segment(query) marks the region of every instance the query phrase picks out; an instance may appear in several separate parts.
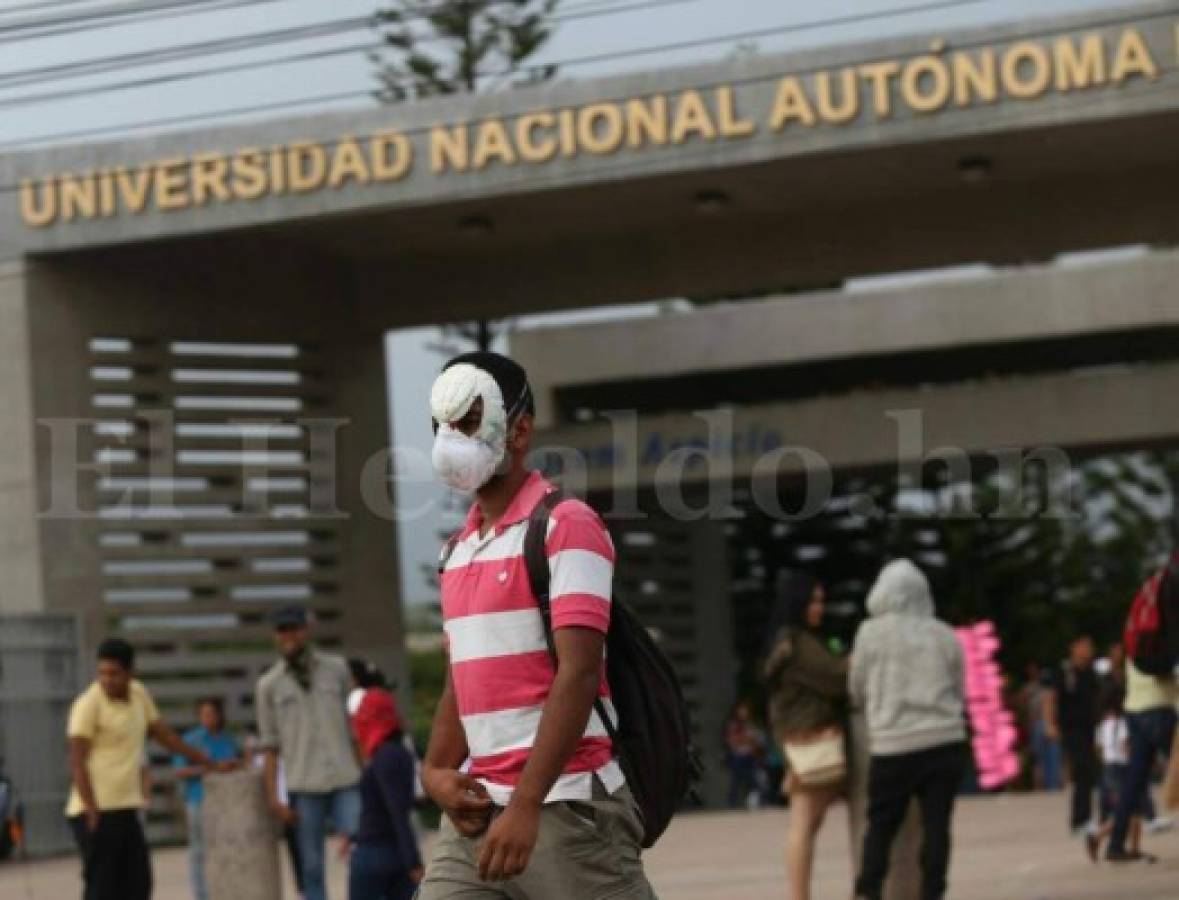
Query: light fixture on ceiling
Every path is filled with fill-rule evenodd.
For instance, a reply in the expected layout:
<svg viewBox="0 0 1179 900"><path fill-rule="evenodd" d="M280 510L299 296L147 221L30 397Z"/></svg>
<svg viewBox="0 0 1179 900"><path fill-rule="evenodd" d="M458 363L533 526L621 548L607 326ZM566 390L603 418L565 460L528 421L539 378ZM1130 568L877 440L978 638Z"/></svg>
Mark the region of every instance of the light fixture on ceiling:
<svg viewBox="0 0 1179 900"><path fill-rule="evenodd" d="M702 214L709 215L715 215L725 210L731 203L731 198L726 192L715 189L707 189L697 192L694 198L694 203L697 211Z"/></svg>
<svg viewBox="0 0 1179 900"><path fill-rule="evenodd" d="M965 156L959 160L957 168L959 175L963 181L969 184L979 184L985 182L991 177L994 166L992 158L982 155Z"/></svg>
<svg viewBox="0 0 1179 900"><path fill-rule="evenodd" d="M462 217L457 226L460 233L471 238L479 238L489 236L495 232L495 226L493 220L487 216L477 215Z"/></svg>

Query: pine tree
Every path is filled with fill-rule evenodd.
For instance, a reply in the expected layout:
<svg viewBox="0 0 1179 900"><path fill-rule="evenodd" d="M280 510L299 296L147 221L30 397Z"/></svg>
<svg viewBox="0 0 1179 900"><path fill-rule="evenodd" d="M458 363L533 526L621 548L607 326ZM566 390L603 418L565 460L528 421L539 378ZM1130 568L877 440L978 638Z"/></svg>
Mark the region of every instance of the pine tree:
<svg viewBox="0 0 1179 900"><path fill-rule="evenodd" d="M399 0L376 12L376 23L387 48L372 54L381 86L377 97L387 104L427 96L467 93L491 89L506 83L549 80L555 73L555 66L523 67L552 37L552 17L559 0Z"/></svg>

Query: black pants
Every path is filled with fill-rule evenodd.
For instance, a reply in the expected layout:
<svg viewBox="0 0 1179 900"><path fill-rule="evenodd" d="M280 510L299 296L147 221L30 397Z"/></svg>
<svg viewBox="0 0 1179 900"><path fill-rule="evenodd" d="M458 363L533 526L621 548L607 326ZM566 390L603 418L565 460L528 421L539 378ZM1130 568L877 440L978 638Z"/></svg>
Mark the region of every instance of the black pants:
<svg viewBox="0 0 1179 900"><path fill-rule="evenodd" d="M97 829L93 832L88 831L83 817L74 817L69 820L82 857L83 871L83 900L149 900L152 892L152 876L148 848L136 809L102 811Z"/></svg>
<svg viewBox="0 0 1179 900"><path fill-rule="evenodd" d="M1086 736L1066 734L1064 738L1064 749L1069 765L1073 789L1070 813L1070 828L1077 829L1089 824L1092 818L1094 793L1100 781L1101 767L1096 753L1094 739L1092 734Z"/></svg>
<svg viewBox="0 0 1179 900"><path fill-rule="evenodd" d="M857 895L873 900L880 900L887 873L892 843L904 819L912 799L916 797L920 806L923 825L923 846L921 856L923 900L941 900L945 894L951 847L950 826L956 795L963 775L966 758L964 743L954 743L911 753L872 757L869 772L868 826L865 838L861 871L856 888Z"/></svg>

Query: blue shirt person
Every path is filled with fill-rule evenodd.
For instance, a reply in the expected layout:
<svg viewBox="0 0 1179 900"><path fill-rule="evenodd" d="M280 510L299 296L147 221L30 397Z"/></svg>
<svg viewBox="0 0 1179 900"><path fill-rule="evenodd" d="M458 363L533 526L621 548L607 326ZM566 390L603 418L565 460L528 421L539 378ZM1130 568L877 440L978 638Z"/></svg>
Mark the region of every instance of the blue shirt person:
<svg viewBox="0 0 1179 900"><path fill-rule="evenodd" d="M208 891L205 872L205 829L202 812L204 793L201 770L187 765L187 760L178 756L173 760L177 776L182 780L188 818L190 877L195 900L208 900ZM217 698L203 698L197 704L198 726L185 733L184 739L189 745L201 749L214 763L238 760L242 754L237 741L224 730L225 720L222 702Z"/></svg>

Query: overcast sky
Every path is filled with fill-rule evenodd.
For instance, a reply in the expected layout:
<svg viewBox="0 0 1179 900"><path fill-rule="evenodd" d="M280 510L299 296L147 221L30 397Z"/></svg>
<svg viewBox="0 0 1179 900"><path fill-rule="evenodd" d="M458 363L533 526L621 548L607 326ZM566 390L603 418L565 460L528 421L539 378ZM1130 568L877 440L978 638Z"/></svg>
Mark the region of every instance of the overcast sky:
<svg viewBox="0 0 1179 900"><path fill-rule="evenodd" d="M662 52L564 68L561 77L584 78L609 72L659 67L722 58L738 43L725 35L795 27L790 33L770 34L743 42L763 51L857 41L865 38L924 31L1129 4L1115 0L977 0L934 12L935 0L827 0L823 3L765 0L563 0L557 14L576 16L597 8L652 6L573 20L559 25L541 60L556 62L705 38L717 38L716 44L690 51ZM192 71L365 44L376 39L369 29L266 48L226 53L103 75L13 86L11 75L39 67L296 26L364 16L383 5L376 0L263 0L240 9L178 16L171 12L159 20L33 40L10 28L31 17L74 15L119 5L115 0L0 0L0 86L0 102L42 93ZM211 114L228 108L295 101L330 94L365 91L373 86L372 64L358 51L321 59L208 76L167 84L18 106L0 106L0 143L76 130L125 125L167 117ZM813 28L796 26L868 15L865 21ZM333 104L346 106L366 103L362 95ZM205 0L205 5L216 6L233 0ZM149 3L153 0L128 0L127 5Z"/></svg>
<svg viewBox="0 0 1179 900"><path fill-rule="evenodd" d="M0 0L0 145L65 132L123 126L169 117L205 116L194 128L214 120L209 116L229 108L292 102L327 94L354 93L358 96L332 104L296 107L275 115L290 115L365 103L364 92L374 88L372 65L360 51L343 53L313 62L301 62L58 101L12 106L4 101L35 94L233 65L301 53L352 47L375 40L373 32L361 29L331 37L88 77L12 86L12 76L35 68L366 15L381 5L373 0L263 0L243 9L166 18L162 20L36 40L13 40L12 25L31 16L77 14L110 7L116 0ZM560 77L577 78L720 59L737 49L735 34L764 30L765 36L742 41L743 49L766 52L854 42L874 37L956 29L981 24L1132 5L1118 0L981 0L936 12L898 11L934 5L933 0L825 0L821 3L763 0L564 0L559 9L567 15L596 9L664 2L663 6L580 19L561 25L539 61L556 62L706 38L719 39L701 50L644 54L588 65L565 65ZM391 411L397 443L417 448L423 460L431 442L425 398L442 356L427 348L438 339L435 331L420 330L389 337ZM436 511L400 531L404 597L411 603L432 599L420 572L436 558L441 514ZM401 483L398 500L410 509L437 502L440 493L420 466L416 483ZM814 28L795 26L858 16L864 21Z"/></svg>

